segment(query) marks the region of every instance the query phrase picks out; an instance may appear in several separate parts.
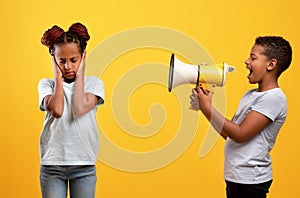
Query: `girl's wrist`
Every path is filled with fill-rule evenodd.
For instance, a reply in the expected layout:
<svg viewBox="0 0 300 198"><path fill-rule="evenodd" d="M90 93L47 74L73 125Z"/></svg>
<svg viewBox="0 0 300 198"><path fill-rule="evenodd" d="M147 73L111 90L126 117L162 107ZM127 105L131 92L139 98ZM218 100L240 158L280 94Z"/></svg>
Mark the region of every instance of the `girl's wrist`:
<svg viewBox="0 0 300 198"><path fill-rule="evenodd" d="M59 75L56 75L55 79L58 81L62 81L63 80L63 76L58 74Z"/></svg>
<svg viewBox="0 0 300 198"><path fill-rule="evenodd" d="M78 78L79 76L79 78L84 76L84 72L81 72L79 70L76 74L76 78Z"/></svg>

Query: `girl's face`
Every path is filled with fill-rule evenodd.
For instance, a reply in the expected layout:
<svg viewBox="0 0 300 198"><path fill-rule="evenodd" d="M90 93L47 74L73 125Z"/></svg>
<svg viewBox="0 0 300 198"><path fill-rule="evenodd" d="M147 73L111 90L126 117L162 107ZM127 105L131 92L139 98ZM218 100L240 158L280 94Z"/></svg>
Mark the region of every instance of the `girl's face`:
<svg viewBox="0 0 300 198"><path fill-rule="evenodd" d="M245 61L246 67L250 72L248 76L246 77L249 79L249 83L253 84L257 83L261 83L263 81L266 71L267 73L267 68L270 62L267 57L262 53L264 53L264 49L262 46L258 45L254 45L251 50L250 55L250 57Z"/></svg>
<svg viewBox="0 0 300 198"><path fill-rule="evenodd" d="M80 64L81 63L82 55L78 46L76 43L67 43L55 46L54 51L54 57L57 64L62 74L65 81L74 81L77 72Z"/></svg>

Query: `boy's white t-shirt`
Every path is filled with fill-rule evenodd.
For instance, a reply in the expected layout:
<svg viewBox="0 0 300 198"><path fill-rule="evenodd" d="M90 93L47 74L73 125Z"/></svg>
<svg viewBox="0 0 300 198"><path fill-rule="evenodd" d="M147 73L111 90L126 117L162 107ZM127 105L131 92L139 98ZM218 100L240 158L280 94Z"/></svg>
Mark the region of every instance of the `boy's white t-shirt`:
<svg viewBox="0 0 300 198"><path fill-rule="evenodd" d="M287 116L287 103L285 95L280 88L276 88L263 92L259 92L255 89L248 91L241 100L237 111L233 119L234 123L240 124L247 114L252 110L256 111L266 116L271 120L270 124L251 140L245 143L237 143L227 137L227 140L225 146L225 153L224 176L225 180L237 183L248 184L256 184L266 182L272 179L272 169L271 158L269 154L274 145L277 135Z"/></svg>
<svg viewBox="0 0 300 198"><path fill-rule="evenodd" d="M98 138L97 124L95 119L96 115L97 107L104 103L104 86L102 81L96 77L93 76L89 77L85 77L84 88L85 93L92 93L100 98L97 105L89 112L81 116L74 116L72 109L72 105L75 82L69 83L63 82L64 102L64 110L61 118L55 118L46 112L43 128L40 139L40 151L41 165L95 165L97 158L99 145ZM43 102L44 98L48 95L52 95L54 90L54 79L41 79L38 86L40 110L44 111Z"/></svg>

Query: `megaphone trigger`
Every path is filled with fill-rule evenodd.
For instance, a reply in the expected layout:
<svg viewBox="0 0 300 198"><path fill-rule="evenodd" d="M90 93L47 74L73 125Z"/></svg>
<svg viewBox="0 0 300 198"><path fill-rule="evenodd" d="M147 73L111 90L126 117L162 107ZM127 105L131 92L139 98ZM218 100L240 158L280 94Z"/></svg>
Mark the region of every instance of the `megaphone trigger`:
<svg viewBox="0 0 300 198"><path fill-rule="evenodd" d="M216 85L214 84L200 84L199 86L203 89L207 91L212 93L213 94L215 90Z"/></svg>
<svg viewBox="0 0 300 198"><path fill-rule="evenodd" d="M206 95L208 95L210 93L214 94L215 86L216 85L208 84L198 84L200 85L196 86L195 90L198 94L198 86L200 90Z"/></svg>

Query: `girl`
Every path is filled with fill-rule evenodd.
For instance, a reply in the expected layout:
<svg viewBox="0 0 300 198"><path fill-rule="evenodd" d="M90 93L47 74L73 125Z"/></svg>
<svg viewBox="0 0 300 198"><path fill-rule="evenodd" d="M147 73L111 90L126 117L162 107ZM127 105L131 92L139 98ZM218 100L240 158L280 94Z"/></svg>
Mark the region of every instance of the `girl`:
<svg viewBox="0 0 300 198"><path fill-rule="evenodd" d="M41 111L46 111L46 115L40 139L40 158L41 162L40 177L42 196L45 198L66 198L69 185L70 198L91 198L95 196L96 173L95 165L97 157L99 144L98 139L97 125L95 119L96 110L98 106L104 103L104 87L102 81L96 77L84 77L85 68L86 48L87 42L90 38L86 27L80 23L73 23L66 32L61 28L55 25L44 33L41 40L42 44L49 48L49 52L52 57L52 64L54 72L54 79L41 79L38 86L39 96L39 103Z"/></svg>

